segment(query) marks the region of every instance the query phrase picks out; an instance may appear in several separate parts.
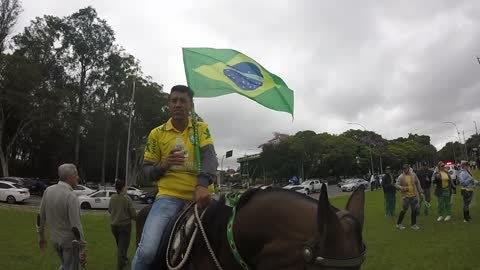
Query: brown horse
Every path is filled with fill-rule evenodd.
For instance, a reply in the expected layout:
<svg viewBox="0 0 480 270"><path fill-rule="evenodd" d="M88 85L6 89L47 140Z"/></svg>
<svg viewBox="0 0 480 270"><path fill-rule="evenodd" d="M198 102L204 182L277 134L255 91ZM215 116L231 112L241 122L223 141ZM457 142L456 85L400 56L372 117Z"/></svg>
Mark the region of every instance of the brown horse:
<svg viewBox="0 0 480 270"><path fill-rule="evenodd" d="M271 188L264 190L256 189L245 192L236 205L236 216L233 226L233 234L238 252L250 269L359 269L365 258L366 249L362 239L362 231L364 216L364 188L362 187L354 191L350 197L345 210L340 210L330 205L328 198L326 187L323 185L318 202L310 197L288 190ZM241 267L232 254L227 237L227 224L232 212L232 208L226 205L224 198L219 201L214 201L206 210L202 220L208 240L212 246L214 255L223 269L237 270L247 269ZM200 234L195 241L185 269L219 269L214 262L202 236ZM137 231L142 231L146 216L139 215L137 222ZM151 269L162 269L163 267L156 265Z"/></svg>

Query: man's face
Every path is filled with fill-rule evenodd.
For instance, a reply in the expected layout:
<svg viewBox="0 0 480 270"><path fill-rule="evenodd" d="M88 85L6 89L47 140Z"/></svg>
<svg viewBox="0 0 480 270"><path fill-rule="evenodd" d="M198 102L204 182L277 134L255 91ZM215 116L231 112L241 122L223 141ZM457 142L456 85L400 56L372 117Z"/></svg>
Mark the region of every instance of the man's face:
<svg viewBox="0 0 480 270"><path fill-rule="evenodd" d="M392 173L391 172L391 169L389 169L391 168L387 169L384 171L388 174Z"/></svg>
<svg viewBox="0 0 480 270"><path fill-rule="evenodd" d="M169 100L169 108L171 116L174 120L181 120L188 119L189 114L192 108L192 103L187 93L176 92L172 92L170 95Z"/></svg>
<svg viewBox="0 0 480 270"><path fill-rule="evenodd" d="M405 174L409 174L410 169L409 171L410 168L409 167L405 168L403 170L404 175Z"/></svg>
<svg viewBox="0 0 480 270"><path fill-rule="evenodd" d="M79 172L75 171L75 174L70 176L67 177L69 178L67 178L70 185L74 187L78 185L79 179L78 173Z"/></svg>

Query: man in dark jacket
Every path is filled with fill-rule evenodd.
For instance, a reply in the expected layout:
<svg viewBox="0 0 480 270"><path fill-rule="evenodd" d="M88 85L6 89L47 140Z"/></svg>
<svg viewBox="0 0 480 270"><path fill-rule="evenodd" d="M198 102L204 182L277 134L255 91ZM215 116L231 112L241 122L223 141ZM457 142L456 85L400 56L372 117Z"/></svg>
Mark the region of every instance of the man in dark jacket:
<svg viewBox="0 0 480 270"><path fill-rule="evenodd" d="M382 184L384 193L385 201L385 216L388 217L394 217L395 215L395 203L396 199L395 198L396 191L395 184L395 179L391 171L390 165L385 168L385 174L382 179Z"/></svg>
<svg viewBox="0 0 480 270"><path fill-rule="evenodd" d="M421 188L423 189L424 193L424 211L425 215L428 215L429 206L431 201L431 180L433 172L429 169L426 162L423 162L422 165L421 169L417 172L417 176L420 182ZM420 205L420 209L422 205L422 203L421 202ZM419 210L418 215L420 212Z"/></svg>

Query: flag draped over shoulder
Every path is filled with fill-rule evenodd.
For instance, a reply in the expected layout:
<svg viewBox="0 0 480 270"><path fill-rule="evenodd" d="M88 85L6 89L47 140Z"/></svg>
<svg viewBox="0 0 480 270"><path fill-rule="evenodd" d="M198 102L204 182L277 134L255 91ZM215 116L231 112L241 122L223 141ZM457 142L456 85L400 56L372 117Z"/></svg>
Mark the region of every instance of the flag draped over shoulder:
<svg viewBox="0 0 480 270"><path fill-rule="evenodd" d="M254 60L247 56L237 51L229 49L197 48L183 48L183 58L188 85L194 92L194 97L214 97L233 93L237 93L247 97L266 107L274 110L288 112L293 116L294 103L294 97L293 92L285 83L282 79L274 74L269 72Z"/></svg>

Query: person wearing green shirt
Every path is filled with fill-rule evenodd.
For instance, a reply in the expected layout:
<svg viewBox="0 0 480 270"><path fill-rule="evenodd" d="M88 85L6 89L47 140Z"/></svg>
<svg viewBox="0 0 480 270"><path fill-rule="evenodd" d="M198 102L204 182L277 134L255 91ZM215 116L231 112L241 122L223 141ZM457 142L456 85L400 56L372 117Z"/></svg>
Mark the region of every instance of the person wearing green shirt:
<svg viewBox="0 0 480 270"><path fill-rule="evenodd" d="M131 234L131 220L136 220L136 213L131 198L126 193L126 186L124 181L116 180L115 187L117 194L112 195L109 205L109 212L111 215L111 229L117 245L117 270L125 269L128 264L128 259L127 254L129 246Z"/></svg>

